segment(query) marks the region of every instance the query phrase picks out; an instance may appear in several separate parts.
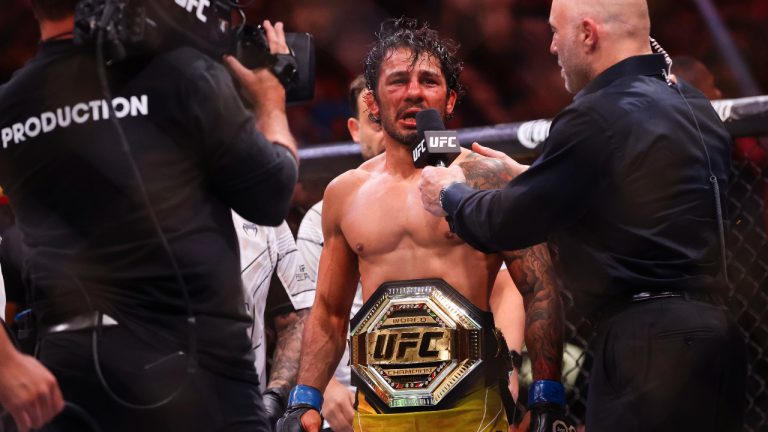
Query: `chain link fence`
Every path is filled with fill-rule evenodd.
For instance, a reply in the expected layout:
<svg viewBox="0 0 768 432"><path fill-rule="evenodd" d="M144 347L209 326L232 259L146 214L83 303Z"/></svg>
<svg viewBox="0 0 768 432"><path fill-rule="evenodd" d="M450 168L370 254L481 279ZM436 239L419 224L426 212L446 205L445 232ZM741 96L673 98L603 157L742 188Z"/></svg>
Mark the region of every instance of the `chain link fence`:
<svg viewBox="0 0 768 432"><path fill-rule="evenodd" d="M745 337L749 363L747 389L746 431L768 431L768 389L766 381L768 374L768 209L766 202L768 198L768 139L738 138L734 143L734 155L728 206L731 218L731 224L728 241L728 269L731 289L727 302Z"/></svg>

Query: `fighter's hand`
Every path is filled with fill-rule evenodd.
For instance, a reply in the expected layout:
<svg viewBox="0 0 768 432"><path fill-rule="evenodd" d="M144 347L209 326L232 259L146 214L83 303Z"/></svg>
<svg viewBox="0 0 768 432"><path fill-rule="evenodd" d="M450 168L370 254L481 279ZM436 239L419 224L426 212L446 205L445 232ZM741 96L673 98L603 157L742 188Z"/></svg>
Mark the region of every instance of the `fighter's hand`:
<svg viewBox="0 0 768 432"><path fill-rule="evenodd" d="M324 395L324 403L322 409L322 413L325 418L334 432L353 432L352 424L354 416L354 393L344 385L332 378L325 390Z"/></svg>
<svg viewBox="0 0 768 432"><path fill-rule="evenodd" d="M533 432L550 432L555 431L572 432L576 432L576 428L567 418L565 414L565 390L563 386L559 381L547 380L535 380L529 389L529 398L528 398L530 418L530 425L529 430Z"/></svg>
<svg viewBox="0 0 768 432"><path fill-rule="evenodd" d="M297 406L288 408L283 416L277 422L275 430L278 432L319 432L322 426L322 419L319 412L315 409L304 406Z"/></svg>
<svg viewBox="0 0 768 432"><path fill-rule="evenodd" d="M34 358L20 353L13 348L0 356L0 399L0 404L13 418L20 432L25 432L33 428L40 428L58 414L64 407L64 402L56 379L45 367Z"/></svg>
<svg viewBox="0 0 768 432"><path fill-rule="evenodd" d="M531 406L529 411L530 415L530 422L529 431L534 432L552 432L550 431L576 432L576 427L569 421L565 415L565 411L563 407L556 404L540 403Z"/></svg>
<svg viewBox="0 0 768 432"><path fill-rule="evenodd" d="M422 204L427 211L437 217L444 217L448 214L441 208L439 201L440 190L454 182L467 182L462 170L459 166L441 167L434 167L428 166L423 169L418 186L421 193Z"/></svg>
<svg viewBox="0 0 768 432"><path fill-rule="evenodd" d="M481 155L487 157L499 160L505 165L512 178L514 178L529 168L527 165L520 164L503 152L499 151L483 146L476 142L472 144L472 151Z"/></svg>

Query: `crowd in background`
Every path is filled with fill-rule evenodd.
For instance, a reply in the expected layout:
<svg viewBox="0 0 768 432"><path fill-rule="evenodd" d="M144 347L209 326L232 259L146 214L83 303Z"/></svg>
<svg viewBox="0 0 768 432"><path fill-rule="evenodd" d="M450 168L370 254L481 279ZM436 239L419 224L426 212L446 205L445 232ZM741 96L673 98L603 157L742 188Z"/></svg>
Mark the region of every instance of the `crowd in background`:
<svg viewBox="0 0 768 432"><path fill-rule="evenodd" d="M317 81L315 98L312 103L290 108L289 119L292 129L301 146L350 140L344 123L350 114L346 98L346 86L362 69L362 59L382 21L387 18L405 15L428 21L444 35L452 38L460 44L460 55L466 65L461 79L468 91L449 127L458 128L552 117L572 99L564 90L555 57L548 53L551 34L548 22L550 0L431 0L415 1L393 0L289 0L278 2L255 0L247 10L247 18L254 23L266 18L285 21L288 31L309 32L314 36L317 50ZM675 1L649 0L653 35L673 55L688 55L698 58L712 70L724 97L741 97L738 80L720 52L694 0ZM768 21L768 3L763 0L714 0L717 10L763 94L768 86L768 35L764 30L764 23ZM12 73L35 53L38 36L33 17L26 0L6 0L0 13L0 82L6 82Z"/></svg>

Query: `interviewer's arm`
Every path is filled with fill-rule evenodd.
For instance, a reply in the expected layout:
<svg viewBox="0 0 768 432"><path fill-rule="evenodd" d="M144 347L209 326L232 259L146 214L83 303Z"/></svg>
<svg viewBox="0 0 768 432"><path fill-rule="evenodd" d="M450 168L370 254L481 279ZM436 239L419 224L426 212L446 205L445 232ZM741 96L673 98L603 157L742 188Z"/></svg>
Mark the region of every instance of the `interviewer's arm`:
<svg viewBox="0 0 768 432"><path fill-rule="evenodd" d="M455 184L447 188L443 202L443 209L453 218L453 225L457 234L475 248L487 252L521 249L546 241L549 234L568 225L579 218L600 194L603 186L613 173L605 171L605 167L612 165L605 161L617 152L604 124L592 113L571 109L565 111L553 122L552 131L541 157L502 190L476 191L463 184Z"/></svg>

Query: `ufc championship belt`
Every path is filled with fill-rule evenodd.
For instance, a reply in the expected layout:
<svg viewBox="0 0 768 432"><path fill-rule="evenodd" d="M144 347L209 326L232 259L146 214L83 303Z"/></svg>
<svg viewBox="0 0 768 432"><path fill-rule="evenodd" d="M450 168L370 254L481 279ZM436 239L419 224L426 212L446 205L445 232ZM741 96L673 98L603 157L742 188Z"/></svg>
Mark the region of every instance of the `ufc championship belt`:
<svg viewBox="0 0 768 432"><path fill-rule="evenodd" d="M359 388L366 395L366 400L380 412L403 412L440 409L451 404L487 374L479 369L488 369L488 361L503 357L491 314L481 310L441 279L423 279L419 280L389 282L382 284L351 321L350 346L351 367ZM494 367L492 375L505 374L502 367Z"/></svg>

